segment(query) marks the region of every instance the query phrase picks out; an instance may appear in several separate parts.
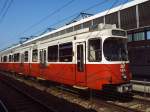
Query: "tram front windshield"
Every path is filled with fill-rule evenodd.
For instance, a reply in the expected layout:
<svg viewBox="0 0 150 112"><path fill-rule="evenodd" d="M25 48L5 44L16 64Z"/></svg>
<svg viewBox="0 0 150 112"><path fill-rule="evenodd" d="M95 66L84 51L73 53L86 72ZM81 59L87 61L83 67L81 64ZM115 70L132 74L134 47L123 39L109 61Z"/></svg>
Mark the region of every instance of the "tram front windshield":
<svg viewBox="0 0 150 112"><path fill-rule="evenodd" d="M121 38L109 37L111 38L107 38L104 42L103 48L104 52L104 57L105 55L106 60L111 61L126 61L128 60L127 53L127 39L125 38Z"/></svg>

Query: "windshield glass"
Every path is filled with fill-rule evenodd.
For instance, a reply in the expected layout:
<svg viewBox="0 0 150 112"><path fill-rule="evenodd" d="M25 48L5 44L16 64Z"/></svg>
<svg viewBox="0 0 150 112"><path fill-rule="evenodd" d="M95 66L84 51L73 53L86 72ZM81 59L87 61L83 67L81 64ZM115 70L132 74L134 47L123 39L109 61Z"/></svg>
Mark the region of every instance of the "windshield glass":
<svg viewBox="0 0 150 112"><path fill-rule="evenodd" d="M104 42L103 48L104 52L104 57L105 55L106 60L111 61L126 61L128 60L127 53L127 39L125 38L121 38L109 37L111 38L107 38Z"/></svg>

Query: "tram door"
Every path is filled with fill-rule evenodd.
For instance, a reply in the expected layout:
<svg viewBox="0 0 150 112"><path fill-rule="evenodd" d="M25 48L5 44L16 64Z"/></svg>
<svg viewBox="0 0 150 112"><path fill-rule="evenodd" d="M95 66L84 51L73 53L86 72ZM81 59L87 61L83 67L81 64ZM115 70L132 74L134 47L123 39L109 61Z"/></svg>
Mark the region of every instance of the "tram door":
<svg viewBox="0 0 150 112"><path fill-rule="evenodd" d="M46 49L41 49L39 55L40 53L40 77L43 78L44 78L44 72L46 68Z"/></svg>
<svg viewBox="0 0 150 112"><path fill-rule="evenodd" d="M20 54L21 58L20 69L19 71L22 75L24 72L24 53L22 53Z"/></svg>
<svg viewBox="0 0 150 112"><path fill-rule="evenodd" d="M79 42L81 43L76 43L76 54L75 52L76 56L76 85L81 86L86 86L86 67L85 69L86 65L85 67L86 62L85 53L86 55L85 42Z"/></svg>

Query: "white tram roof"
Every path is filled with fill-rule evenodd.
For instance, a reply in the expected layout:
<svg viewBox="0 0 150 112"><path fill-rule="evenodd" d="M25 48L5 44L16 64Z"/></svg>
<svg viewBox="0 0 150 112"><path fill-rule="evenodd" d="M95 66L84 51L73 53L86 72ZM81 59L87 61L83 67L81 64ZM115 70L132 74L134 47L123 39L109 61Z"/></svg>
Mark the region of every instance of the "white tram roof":
<svg viewBox="0 0 150 112"><path fill-rule="evenodd" d="M96 18L104 16L107 14L107 15L118 11L121 10L134 6L145 2L150 0L134 0L132 1L127 3L123 5L120 5L116 7L111 9L112 10L107 10L92 16L84 19L82 19L78 21L62 27L58 28L58 29L44 34L32 39L25 42L23 44L26 44L37 40L45 37L49 35L60 31L74 26L80 24L81 24L90 20L96 19ZM22 44L18 44L16 45L15 45L11 47L1 51L2 52L13 49L20 46Z"/></svg>

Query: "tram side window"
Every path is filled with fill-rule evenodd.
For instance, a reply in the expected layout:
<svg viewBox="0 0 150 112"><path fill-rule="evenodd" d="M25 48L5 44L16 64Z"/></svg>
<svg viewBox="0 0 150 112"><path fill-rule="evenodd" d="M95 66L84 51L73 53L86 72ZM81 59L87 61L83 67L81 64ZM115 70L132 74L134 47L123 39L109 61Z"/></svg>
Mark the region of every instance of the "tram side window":
<svg viewBox="0 0 150 112"><path fill-rule="evenodd" d="M57 62L58 60L58 45L53 45L55 46L49 46L48 49L48 62Z"/></svg>
<svg viewBox="0 0 150 112"><path fill-rule="evenodd" d="M14 62L14 55L11 55L12 59L11 62Z"/></svg>
<svg viewBox="0 0 150 112"><path fill-rule="evenodd" d="M3 62L3 57L1 57L1 62Z"/></svg>
<svg viewBox="0 0 150 112"><path fill-rule="evenodd" d="M72 62L73 52L72 42L68 42L70 43L60 44L59 47L59 61L62 62Z"/></svg>
<svg viewBox="0 0 150 112"><path fill-rule="evenodd" d="M24 54L24 61L27 62L28 62L28 51L25 51Z"/></svg>
<svg viewBox="0 0 150 112"><path fill-rule="evenodd" d="M16 53L15 55L14 53L14 62L19 62L20 58L20 53Z"/></svg>
<svg viewBox="0 0 150 112"><path fill-rule="evenodd" d="M38 60L38 50L36 49L34 50L32 50L32 62L37 62Z"/></svg>
<svg viewBox="0 0 150 112"><path fill-rule="evenodd" d="M9 62L12 62L12 55L9 55Z"/></svg>
<svg viewBox="0 0 150 112"><path fill-rule="evenodd" d="M92 39L88 40L88 58L89 62L100 62L102 60L101 51L101 39L97 38Z"/></svg>
<svg viewBox="0 0 150 112"><path fill-rule="evenodd" d="M4 56L3 59L4 62L7 62L7 56Z"/></svg>

